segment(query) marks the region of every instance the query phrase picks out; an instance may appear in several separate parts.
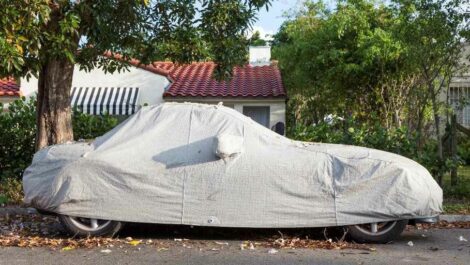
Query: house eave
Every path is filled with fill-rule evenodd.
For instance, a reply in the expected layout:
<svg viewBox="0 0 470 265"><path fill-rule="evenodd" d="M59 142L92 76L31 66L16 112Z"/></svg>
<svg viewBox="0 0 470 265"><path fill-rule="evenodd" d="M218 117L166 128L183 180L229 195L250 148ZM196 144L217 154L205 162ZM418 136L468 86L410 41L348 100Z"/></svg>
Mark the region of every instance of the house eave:
<svg viewBox="0 0 470 265"><path fill-rule="evenodd" d="M162 98L166 101L181 102L195 101L200 102L216 103L221 102L231 102L235 103L240 102L285 102L287 98L287 97L284 96L280 97L198 97L188 96L182 97L166 96Z"/></svg>

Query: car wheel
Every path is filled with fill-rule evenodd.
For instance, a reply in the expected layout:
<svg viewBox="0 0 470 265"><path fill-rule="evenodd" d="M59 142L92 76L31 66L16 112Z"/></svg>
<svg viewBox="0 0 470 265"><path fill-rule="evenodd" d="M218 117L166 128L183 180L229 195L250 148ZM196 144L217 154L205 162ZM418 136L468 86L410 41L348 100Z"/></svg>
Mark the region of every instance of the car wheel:
<svg viewBox="0 0 470 265"><path fill-rule="evenodd" d="M362 243L387 243L397 238L404 230L409 220L399 220L397 221L383 222L366 224L362 224L349 226L349 232L351 237L355 242Z"/></svg>
<svg viewBox="0 0 470 265"><path fill-rule="evenodd" d="M123 224L122 222L109 220L104 220L87 218L75 217L64 215L59 215L59 219L61 223L70 235L83 237L88 236L114 236L122 228Z"/></svg>

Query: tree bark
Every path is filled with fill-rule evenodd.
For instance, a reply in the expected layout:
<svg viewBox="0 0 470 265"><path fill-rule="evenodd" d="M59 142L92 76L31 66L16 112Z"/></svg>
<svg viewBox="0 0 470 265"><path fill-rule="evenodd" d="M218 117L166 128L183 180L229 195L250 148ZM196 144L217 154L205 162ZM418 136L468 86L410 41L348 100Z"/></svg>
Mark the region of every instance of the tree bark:
<svg viewBox="0 0 470 265"><path fill-rule="evenodd" d="M443 147L441 135L440 130L440 122L439 109L437 101L437 94L434 90L434 86L432 83L428 85L429 93L431 96L432 109L433 109L434 122L436 133L437 142L438 148L437 153L439 161L439 163L444 163L443 151ZM440 169L437 173L438 182L442 187L442 183L443 171L442 173Z"/></svg>
<svg viewBox="0 0 470 265"><path fill-rule="evenodd" d="M458 139L457 132L457 127L456 114L453 114L451 118L450 128L451 128L450 134L451 152L452 159L454 160L454 164L451 170L451 186L456 186L458 183L457 164L456 164L458 156L457 154L457 150L458 142L457 144Z"/></svg>
<svg viewBox="0 0 470 265"><path fill-rule="evenodd" d="M38 87L37 112L37 134L36 149L38 150L49 145L64 143L73 140L73 134L71 117L70 96L70 90L72 83L74 64L65 58L61 59L51 59L45 62L39 74Z"/></svg>

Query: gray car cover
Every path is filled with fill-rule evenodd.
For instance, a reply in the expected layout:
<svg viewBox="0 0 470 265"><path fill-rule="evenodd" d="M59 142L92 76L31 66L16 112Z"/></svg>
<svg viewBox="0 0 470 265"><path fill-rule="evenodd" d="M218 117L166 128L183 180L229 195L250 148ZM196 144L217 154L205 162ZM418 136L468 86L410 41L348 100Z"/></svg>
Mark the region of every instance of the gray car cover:
<svg viewBox="0 0 470 265"><path fill-rule="evenodd" d="M66 215L118 221L233 227L318 227L367 223L438 215L442 209L442 190L423 166L399 155L362 147L292 141L271 131L232 109L220 106L186 103L166 103L156 106L145 107L117 127L91 143L76 143L51 146L38 152L23 177L26 204L40 209Z"/></svg>

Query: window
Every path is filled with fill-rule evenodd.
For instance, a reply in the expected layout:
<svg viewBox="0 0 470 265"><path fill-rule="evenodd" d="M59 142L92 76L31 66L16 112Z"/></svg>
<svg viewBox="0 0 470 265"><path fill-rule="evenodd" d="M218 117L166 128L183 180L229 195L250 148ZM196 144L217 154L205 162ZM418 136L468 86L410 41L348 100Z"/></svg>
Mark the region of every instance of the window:
<svg viewBox="0 0 470 265"><path fill-rule="evenodd" d="M470 127L470 87L450 87L449 94L449 102L457 116L457 122L466 127Z"/></svg>
<svg viewBox="0 0 470 265"><path fill-rule="evenodd" d="M269 128L270 112L270 107L268 106L243 106L243 114L249 117L253 120L264 126Z"/></svg>

